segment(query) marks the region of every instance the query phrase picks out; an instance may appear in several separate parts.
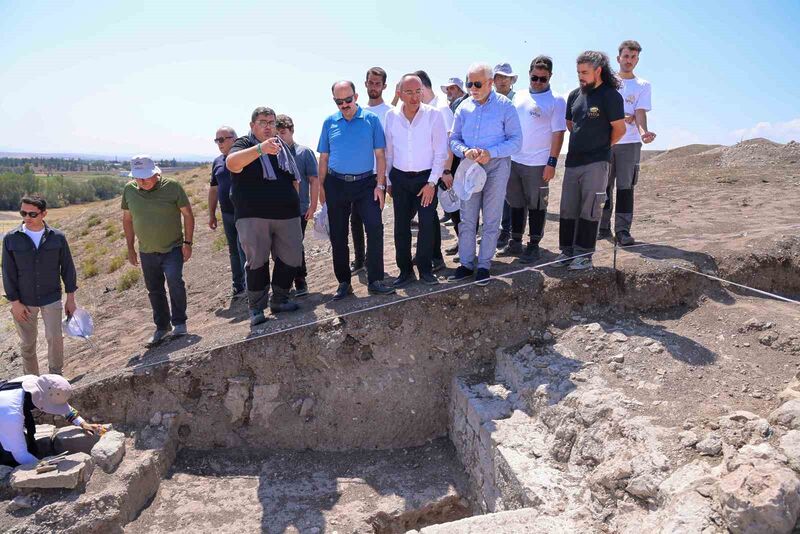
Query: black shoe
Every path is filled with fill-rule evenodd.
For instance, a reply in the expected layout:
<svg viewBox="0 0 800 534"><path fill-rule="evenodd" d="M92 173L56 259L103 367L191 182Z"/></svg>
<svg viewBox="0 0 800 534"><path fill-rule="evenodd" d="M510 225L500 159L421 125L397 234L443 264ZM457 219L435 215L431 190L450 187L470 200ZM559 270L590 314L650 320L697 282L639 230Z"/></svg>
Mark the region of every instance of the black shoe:
<svg viewBox="0 0 800 534"><path fill-rule="evenodd" d="M416 277L413 272L401 272L392 284L392 288L393 287L397 289L402 288L408 285L416 280Z"/></svg>
<svg viewBox="0 0 800 534"><path fill-rule="evenodd" d="M507 245L510 239L510 233L503 231L501 231L500 235L499 235L496 247L498 249L504 249Z"/></svg>
<svg viewBox="0 0 800 534"><path fill-rule="evenodd" d="M598 234L598 239L607 239L612 237L612 233L610 229L611 228L600 228Z"/></svg>
<svg viewBox="0 0 800 534"><path fill-rule="evenodd" d="M420 273L419 278L421 282L427 285L435 285L439 284L438 278L431 273Z"/></svg>
<svg viewBox="0 0 800 534"><path fill-rule="evenodd" d="M452 247L447 249L443 252L447 255L457 255L459 250L458 247L458 243L457 243Z"/></svg>
<svg viewBox="0 0 800 534"><path fill-rule="evenodd" d="M507 244L499 253L500 256L517 256L523 253L522 242L515 239L510 239Z"/></svg>
<svg viewBox="0 0 800 534"><path fill-rule="evenodd" d="M438 272L446 268L446 266L445 262L443 258L435 258L432 262L432 272Z"/></svg>
<svg viewBox="0 0 800 534"><path fill-rule="evenodd" d="M308 287L305 278L299 278L294 282L295 288L294 296L297 297L304 296L308 294Z"/></svg>
<svg viewBox="0 0 800 534"><path fill-rule="evenodd" d="M350 271L353 275L357 274L361 272L365 272L366 268L363 261L353 261L350 265Z"/></svg>
<svg viewBox="0 0 800 534"><path fill-rule="evenodd" d="M282 302L274 301L270 301L269 305L270 311L274 314L278 313L295 311L300 308L298 304L290 300L287 299Z"/></svg>
<svg viewBox="0 0 800 534"><path fill-rule="evenodd" d="M413 228L417 228L419 227L419 223L417 219L412 219L410 222L410 226Z"/></svg>
<svg viewBox="0 0 800 534"><path fill-rule="evenodd" d="M520 263L525 264L529 264L539 260L541 256L541 252L538 244L529 243L524 251L520 257Z"/></svg>
<svg viewBox="0 0 800 534"><path fill-rule="evenodd" d="M374 295L387 295L396 293L396 288L385 285L383 281L375 281L368 284L368 290L369 294Z"/></svg>
<svg viewBox="0 0 800 534"><path fill-rule="evenodd" d="M443 216L439 219L440 223L444 224L452 218L450 213L445 212Z"/></svg>
<svg viewBox="0 0 800 534"><path fill-rule="evenodd" d="M635 244L635 240L628 231L622 230L616 233L616 242L621 246L629 246Z"/></svg>
<svg viewBox="0 0 800 534"><path fill-rule="evenodd" d="M479 268L475 277L476 285L481 286L485 286L489 283L490 279L490 274L488 269Z"/></svg>
<svg viewBox="0 0 800 534"><path fill-rule="evenodd" d="M447 281L454 282L459 281L473 276L474 272L472 269L467 268L462 265L457 268L453 275L449 276Z"/></svg>
<svg viewBox="0 0 800 534"><path fill-rule="evenodd" d="M350 283L344 282L346 283L340 283L332 299L335 300L339 300L343 299L347 296L353 294L353 290Z"/></svg>

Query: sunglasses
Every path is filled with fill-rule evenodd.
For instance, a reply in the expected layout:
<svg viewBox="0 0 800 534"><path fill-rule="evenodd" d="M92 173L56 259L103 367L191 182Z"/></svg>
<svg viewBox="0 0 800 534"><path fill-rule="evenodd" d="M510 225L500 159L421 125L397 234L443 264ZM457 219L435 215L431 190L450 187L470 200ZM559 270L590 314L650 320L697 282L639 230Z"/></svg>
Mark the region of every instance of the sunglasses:
<svg viewBox="0 0 800 534"><path fill-rule="evenodd" d="M36 218L42 213L38 211L33 211L29 212L22 210L18 211L22 217L25 218L25 217Z"/></svg>
<svg viewBox="0 0 800 534"><path fill-rule="evenodd" d="M537 83L538 82L544 83L548 81L549 77L543 76L542 77L534 75L531 75L530 78L531 82Z"/></svg>
<svg viewBox="0 0 800 534"><path fill-rule="evenodd" d="M472 88L473 86L477 89L481 89L484 83L479 81L475 82L467 81L465 85L466 85L467 88Z"/></svg>
<svg viewBox="0 0 800 534"><path fill-rule="evenodd" d="M273 128L276 124L275 120L270 121L266 120L259 120L254 122L256 125L263 128L269 126L273 126Z"/></svg>
<svg viewBox="0 0 800 534"><path fill-rule="evenodd" d="M225 137L222 137L213 139L215 140L213 141L218 144L222 144L225 140L232 139L235 137L229 136Z"/></svg>
<svg viewBox="0 0 800 534"><path fill-rule="evenodd" d="M354 100L354 96L350 96L343 99L340 99L334 98L334 102L335 102L337 106L341 106L343 104L349 104L353 102Z"/></svg>

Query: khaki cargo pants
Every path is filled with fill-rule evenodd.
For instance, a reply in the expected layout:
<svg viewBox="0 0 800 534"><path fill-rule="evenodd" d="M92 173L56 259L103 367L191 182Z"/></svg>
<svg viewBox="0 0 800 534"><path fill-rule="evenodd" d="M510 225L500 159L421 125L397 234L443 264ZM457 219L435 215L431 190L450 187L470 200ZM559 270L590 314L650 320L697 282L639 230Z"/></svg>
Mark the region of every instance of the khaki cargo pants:
<svg viewBox="0 0 800 534"><path fill-rule="evenodd" d="M38 316L40 312L44 323L46 340L48 347L48 358L49 374L61 374L63 366L63 340L61 323L62 319L62 302L59 300L41 307L27 306L31 313L27 321L21 322L14 320L17 332L20 338L20 345L23 361L23 374L39 374L39 366L36 352L38 332Z"/></svg>

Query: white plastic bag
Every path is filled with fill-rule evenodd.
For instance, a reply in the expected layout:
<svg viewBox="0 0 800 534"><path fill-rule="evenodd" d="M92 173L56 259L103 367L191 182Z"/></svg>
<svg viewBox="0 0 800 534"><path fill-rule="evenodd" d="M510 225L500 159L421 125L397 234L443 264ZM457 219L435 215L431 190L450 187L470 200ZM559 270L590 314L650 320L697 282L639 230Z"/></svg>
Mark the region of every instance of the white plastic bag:
<svg viewBox="0 0 800 534"><path fill-rule="evenodd" d="M94 327L92 318L86 310L78 307L73 314L62 321L62 331L66 336L87 339L93 334Z"/></svg>
<svg viewBox="0 0 800 534"><path fill-rule="evenodd" d="M330 231L327 206L324 202L320 209L314 214L312 236L316 239L328 242L330 239Z"/></svg>

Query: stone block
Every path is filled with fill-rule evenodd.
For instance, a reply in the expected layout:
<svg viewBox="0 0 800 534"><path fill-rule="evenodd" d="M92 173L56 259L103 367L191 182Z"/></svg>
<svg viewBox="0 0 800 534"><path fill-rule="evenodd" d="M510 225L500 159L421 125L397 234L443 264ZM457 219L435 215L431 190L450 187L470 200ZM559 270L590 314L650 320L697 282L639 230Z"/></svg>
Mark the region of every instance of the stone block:
<svg viewBox="0 0 800 534"><path fill-rule="evenodd" d="M243 421L246 414L246 403L249 397L250 391L250 379L246 377L235 377L227 380L229 386L224 398L224 405L230 414L230 421L235 424Z"/></svg>
<svg viewBox="0 0 800 534"><path fill-rule="evenodd" d="M71 426L57 429L53 438L53 450L55 454L59 454L63 452L91 454L91 448L100 440L97 434L92 435L85 432L77 427Z"/></svg>
<svg viewBox="0 0 800 534"><path fill-rule="evenodd" d="M36 473L36 464L21 466L15 469L11 475L11 486L15 489L35 489L56 488L73 489L87 482L91 477L94 466L91 456L85 453L78 452L65 456L58 464L56 470L44 473Z"/></svg>
<svg viewBox="0 0 800 534"><path fill-rule="evenodd" d="M113 472L119 464L124 456L126 451L125 446L125 435L120 432L112 430L104 434L91 450L91 455L94 462L107 473Z"/></svg>
<svg viewBox="0 0 800 534"><path fill-rule="evenodd" d="M280 390L280 384L268 384L266 385L255 385L253 388L253 395L251 413L251 421L257 422L264 426L268 426L270 417L277 407L283 403L279 400Z"/></svg>
<svg viewBox="0 0 800 534"><path fill-rule="evenodd" d="M800 399L796 399L786 402L769 415L769 422L775 425L779 425L789 429L800 429Z"/></svg>
<svg viewBox="0 0 800 534"><path fill-rule="evenodd" d="M45 424L36 425L35 439L40 456L47 456L53 454L53 443L52 439L56 429L55 425Z"/></svg>

